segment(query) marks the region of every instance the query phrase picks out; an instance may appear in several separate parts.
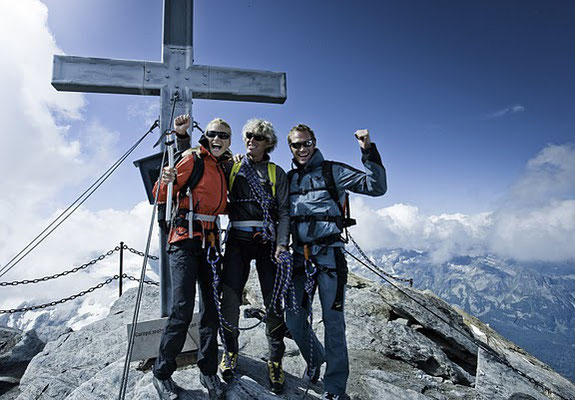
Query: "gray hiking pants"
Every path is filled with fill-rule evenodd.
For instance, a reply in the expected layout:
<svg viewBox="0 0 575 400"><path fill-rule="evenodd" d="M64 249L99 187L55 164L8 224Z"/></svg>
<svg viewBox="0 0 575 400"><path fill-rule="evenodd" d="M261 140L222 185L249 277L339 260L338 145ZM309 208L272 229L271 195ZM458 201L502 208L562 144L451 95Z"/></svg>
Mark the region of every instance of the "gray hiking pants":
<svg viewBox="0 0 575 400"><path fill-rule="evenodd" d="M324 377L324 390L334 394L341 394L345 393L349 372L349 365L345 329L344 312L333 310L332 306L336 297L337 281L334 248L328 248L327 254L319 254L313 258L320 269L316 279L322 310L322 315L325 331L324 338L325 350L314 332L310 332L310 327L307 319L310 302L305 303L306 311L297 314L290 310L286 311L286 323L290 332L307 363L311 365L320 365L323 361L328 362ZM294 253L294 273L293 280L297 304L301 307L305 296L304 286L306 279L306 275L303 269L304 259L302 254ZM313 343L311 351L309 346Z"/></svg>

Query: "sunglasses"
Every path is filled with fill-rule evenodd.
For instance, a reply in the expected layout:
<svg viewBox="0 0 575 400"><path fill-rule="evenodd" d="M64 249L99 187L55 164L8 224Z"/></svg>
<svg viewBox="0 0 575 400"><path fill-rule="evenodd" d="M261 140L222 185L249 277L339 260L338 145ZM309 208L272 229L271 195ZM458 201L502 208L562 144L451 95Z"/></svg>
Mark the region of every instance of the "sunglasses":
<svg viewBox="0 0 575 400"><path fill-rule="evenodd" d="M294 150L298 150L303 147L301 146L308 148L313 146L314 144L314 140L312 139L310 139L305 141L299 142L294 142L290 143L290 147L294 149Z"/></svg>
<svg viewBox="0 0 575 400"><path fill-rule="evenodd" d="M253 138L254 140L258 141L262 141L267 140L267 137L263 135L259 134L255 134L251 132L246 132L245 135L246 140L248 140L248 141Z"/></svg>
<svg viewBox="0 0 575 400"><path fill-rule="evenodd" d="M211 130L205 132L205 136L211 139L215 138L216 136L223 140L229 139L230 137L230 133L226 132L218 131L211 131Z"/></svg>

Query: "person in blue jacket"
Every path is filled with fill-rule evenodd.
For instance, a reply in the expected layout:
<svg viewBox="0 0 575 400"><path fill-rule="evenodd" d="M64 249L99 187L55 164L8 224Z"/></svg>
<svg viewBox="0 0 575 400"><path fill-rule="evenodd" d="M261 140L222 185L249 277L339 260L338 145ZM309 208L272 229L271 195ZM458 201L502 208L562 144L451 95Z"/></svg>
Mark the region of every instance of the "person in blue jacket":
<svg viewBox="0 0 575 400"><path fill-rule="evenodd" d="M349 372L348 354L346 341L344 311L345 287L347 280L347 264L342 250L344 246L342 233L346 223L344 201L347 191L374 196L382 196L387 190L386 172L375 144L371 142L368 130L359 130L355 132L361 150L364 172L342 163L325 160L317 147L315 134L307 125L299 124L289 131L288 140L295 167L289 172L290 216L294 255L294 283L296 306L303 307L305 312L290 309L286 310L286 324L307 363L304 379L313 383L318 381L321 363L326 362L323 399L349 399L345 393ZM319 294L325 329L325 349L311 329L308 317L316 288Z"/></svg>

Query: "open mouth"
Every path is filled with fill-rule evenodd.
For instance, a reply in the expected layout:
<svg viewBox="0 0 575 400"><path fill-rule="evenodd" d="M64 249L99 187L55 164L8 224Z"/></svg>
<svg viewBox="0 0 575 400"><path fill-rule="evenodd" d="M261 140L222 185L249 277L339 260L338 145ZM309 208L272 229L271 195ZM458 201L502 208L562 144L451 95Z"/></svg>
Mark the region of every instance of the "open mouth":
<svg viewBox="0 0 575 400"><path fill-rule="evenodd" d="M221 150L223 146L220 144L212 143L212 146L213 150Z"/></svg>

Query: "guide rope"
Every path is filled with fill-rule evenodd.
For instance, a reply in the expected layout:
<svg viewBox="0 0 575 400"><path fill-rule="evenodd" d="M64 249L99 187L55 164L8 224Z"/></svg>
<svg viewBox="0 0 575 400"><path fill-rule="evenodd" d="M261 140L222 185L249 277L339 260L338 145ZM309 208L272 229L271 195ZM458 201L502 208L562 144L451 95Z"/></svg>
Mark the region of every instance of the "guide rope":
<svg viewBox="0 0 575 400"><path fill-rule="evenodd" d="M373 268L377 269L380 273L388 277L397 281L409 283L409 287L413 287L413 278L404 278L398 277L388 273L385 271L371 260L360 247L349 232L346 233L356 249L366 262L370 264Z"/></svg>

